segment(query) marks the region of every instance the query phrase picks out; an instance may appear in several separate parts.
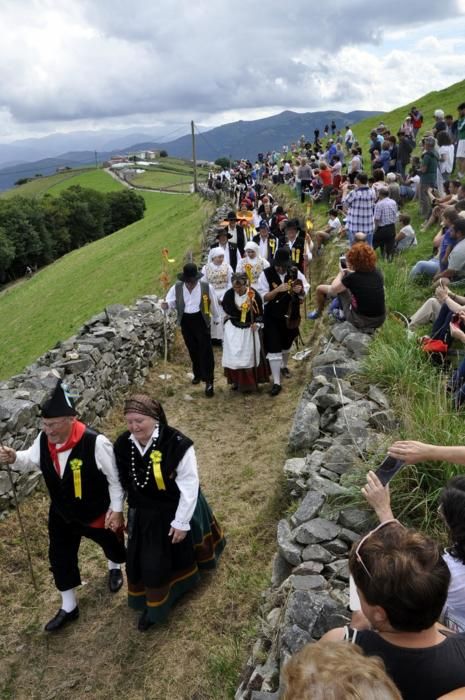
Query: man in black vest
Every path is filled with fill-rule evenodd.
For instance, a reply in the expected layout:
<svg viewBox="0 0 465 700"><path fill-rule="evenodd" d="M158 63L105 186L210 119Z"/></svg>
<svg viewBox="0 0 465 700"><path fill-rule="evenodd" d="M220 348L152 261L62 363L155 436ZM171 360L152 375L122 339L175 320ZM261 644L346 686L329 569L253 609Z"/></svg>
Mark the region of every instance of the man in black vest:
<svg viewBox="0 0 465 700"><path fill-rule="evenodd" d="M309 290L309 286L304 276L291 262L289 251L285 248L279 248L276 253L272 265L261 273L256 288L265 303L264 314L264 343L273 379L271 395L276 396L281 392L281 375L289 378L288 360L292 344L298 335L300 320L300 305Z"/></svg>
<svg viewBox="0 0 465 700"><path fill-rule="evenodd" d="M242 257L244 256L244 248L247 241L246 240L244 229L241 225L238 224L238 219L234 211L230 211L227 216L226 219L228 223L226 230L230 235L230 242L236 245Z"/></svg>
<svg viewBox="0 0 465 700"><path fill-rule="evenodd" d="M300 272L304 273L305 251L305 236L300 229L298 220L294 219L291 219L286 222L285 227L286 236L285 241L282 247L289 249L291 261L292 265L296 266Z"/></svg>
<svg viewBox="0 0 465 700"><path fill-rule="evenodd" d="M216 232L216 243L212 247L222 247L224 251L224 261L232 267L235 272L238 262L242 257L238 249L237 245L231 242L232 236L228 229L220 228Z"/></svg>
<svg viewBox="0 0 465 700"><path fill-rule="evenodd" d="M198 282L202 276L194 263L184 265L183 272L178 275L178 282L170 288L162 305L164 309L172 308L177 310L177 321L180 328L191 359L193 375L192 384L198 384L202 381L206 382L205 395L210 398L214 395L214 359L211 341L210 329L211 323L219 323L221 316L216 294L207 282Z"/></svg>
<svg viewBox="0 0 465 700"><path fill-rule="evenodd" d="M109 561L109 587L111 592L116 592L121 588L123 581L120 564L125 561L125 548L122 534L123 518L123 493L115 463L112 445L106 437L98 434L76 419L76 410L65 385L59 380L52 395L41 408L42 430L29 449L20 451L5 447L0 447L0 462L14 464L15 468L25 471L40 467L51 498L48 524L49 536L49 560L56 587L61 592L62 604L58 612L45 626L45 630L51 632L78 618L79 611L74 589L81 584L78 562L78 553L81 537L86 537L98 543L102 548Z"/></svg>
<svg viewBox="0 0 465 700"><path fill-rule="evenodd" d="M263 257L271 264L278 246L278 242L275 236L271 233L268 225L265 220L261 220L257 229L258 233L253 237L253 241L259 246L259 254Z"/></svg>

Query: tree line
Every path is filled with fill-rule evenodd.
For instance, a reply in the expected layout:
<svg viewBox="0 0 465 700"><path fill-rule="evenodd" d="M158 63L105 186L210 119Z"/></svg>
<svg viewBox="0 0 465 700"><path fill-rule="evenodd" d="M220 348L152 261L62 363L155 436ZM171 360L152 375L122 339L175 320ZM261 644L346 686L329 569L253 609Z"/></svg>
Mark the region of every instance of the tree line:
<svg viewBox="0 0 465 700"><path fill-rule="evenodd" d="M0 199L0 284L10 281L24 275L27 267L35 269L48 264L74 249L110 234L142 218L146 207L144 197L130 189L119 192L102 193L92 189L74 185L63 191L57 196L46 195L40 199L27 198L22 196L16 196L9 199Z"/></svg>

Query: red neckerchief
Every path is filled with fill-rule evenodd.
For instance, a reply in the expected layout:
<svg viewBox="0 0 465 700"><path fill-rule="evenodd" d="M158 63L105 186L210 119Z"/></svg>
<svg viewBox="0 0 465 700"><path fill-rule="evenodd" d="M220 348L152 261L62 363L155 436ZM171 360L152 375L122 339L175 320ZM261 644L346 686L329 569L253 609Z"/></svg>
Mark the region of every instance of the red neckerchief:
<svg viewBox="0 0 465 700"><path fill-rule="evenodd" d="M58 475L60 476L61 472L60 464L58 458L58 453L73 449L81 439L86 429L85 423L75 420L72 425L71 433L65 443L59 447L48 440L48 449Z"/></svg>
<svg viewBox="0 0 465 700"><path fill-rule="evenodd" d="M67 441L58 448L55 444L48 442L48 446L51 457L58 475L60 476L61 472L61 469L58 458L58 453L73 449L79 442L83 436L87 426L82 422L75 420L72 425L72 429ZM105 519L106 513L103 513L90 523L89 522L87 527L103 529L105 526ZM122 533L117 533L120 538Z"/></svg>

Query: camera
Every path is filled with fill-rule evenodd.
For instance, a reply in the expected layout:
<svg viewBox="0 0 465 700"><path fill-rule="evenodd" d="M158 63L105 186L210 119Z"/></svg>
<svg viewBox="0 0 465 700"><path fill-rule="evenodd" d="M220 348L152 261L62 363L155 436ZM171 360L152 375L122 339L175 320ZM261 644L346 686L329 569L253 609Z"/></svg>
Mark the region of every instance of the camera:
<svg viewBox="0 0 465 700"><path fill-rule="evenodd" d="M344 254L340 256L339 260L340 266L343 270L347 269L347 262L346 257Z"/></svg>

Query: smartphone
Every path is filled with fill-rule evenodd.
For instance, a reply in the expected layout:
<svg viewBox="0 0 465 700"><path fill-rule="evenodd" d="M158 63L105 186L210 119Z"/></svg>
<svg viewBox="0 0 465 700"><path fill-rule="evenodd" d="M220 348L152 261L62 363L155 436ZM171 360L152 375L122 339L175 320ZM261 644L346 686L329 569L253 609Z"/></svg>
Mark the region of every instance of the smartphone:
<svg viewBox="0 0 465 700"><path fill-rule="evenodd" d="M389 482L398 472L402 467L404 465L404 461L400 460L397 460L391 456L387 456L382 463L375 472L375 473L383 485L386 486Z"/></svg>
<svg viewBox="0 0 465 700"><path fill-rule="evenodd" d="M343 269L347 269L347 264L346 257L345 255L341 255L339 259L340 267Z"/></svg>
<svg viewBox="0 0 465 700"><path fill-rule="evenodd" d="M452 318L451 319L451 324L455 327L459 328L460 326L460 319L459 314L453 314Z"/></svg>

